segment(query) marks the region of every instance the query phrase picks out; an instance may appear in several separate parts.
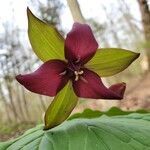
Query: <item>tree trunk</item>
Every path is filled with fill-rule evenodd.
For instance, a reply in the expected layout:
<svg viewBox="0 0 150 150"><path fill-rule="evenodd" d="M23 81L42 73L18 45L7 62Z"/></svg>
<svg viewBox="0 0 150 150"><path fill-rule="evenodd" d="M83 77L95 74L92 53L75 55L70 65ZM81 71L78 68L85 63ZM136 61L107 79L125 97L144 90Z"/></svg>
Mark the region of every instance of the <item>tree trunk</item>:
<svg viewBox="0 0 150 150"><path fill-rule="evenodd" d="M80 9L80 7L77 0L67 0L68 5L72 15L74 21L76 22L85 23L85 20Z"/></svg>
<svg viewBox="0 0 150 150"><path fill-rule="evenodd" d="M150 42L150 11L148 7L148 0L138 0L139 7L141 12L142 21L144 32L146 43L147 44L149 44ZM150 48L146 48L146 52L148 63L148 71L150 71Z"/></svg>

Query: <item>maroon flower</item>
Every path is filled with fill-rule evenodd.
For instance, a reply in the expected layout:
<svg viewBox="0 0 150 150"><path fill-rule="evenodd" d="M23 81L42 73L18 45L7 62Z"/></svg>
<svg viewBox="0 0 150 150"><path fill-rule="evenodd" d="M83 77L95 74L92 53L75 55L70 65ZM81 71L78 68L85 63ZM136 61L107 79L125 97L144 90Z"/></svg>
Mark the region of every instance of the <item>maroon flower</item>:
<svg viewBox="0 0 150 150"><path fill-rule="evenodd" d="M72 81L72 85L75 93L78 97L86 98L101 99L122 99L125 91L126 85L125 83L121 83L113 85L108 88L103 84L101 79L99 75L85 67L85 64L93 57L97 50L98 44L95 39L91 29L87 24L74 23L72 30L68 33L65 42L65 49L64 47L66 61L56 59L50 60L46 62L38 69L34 72L30 74L24 75L19 75L15 78L29 90L36 93L49 96L55 96L66 84L70 80Z"/></svg>

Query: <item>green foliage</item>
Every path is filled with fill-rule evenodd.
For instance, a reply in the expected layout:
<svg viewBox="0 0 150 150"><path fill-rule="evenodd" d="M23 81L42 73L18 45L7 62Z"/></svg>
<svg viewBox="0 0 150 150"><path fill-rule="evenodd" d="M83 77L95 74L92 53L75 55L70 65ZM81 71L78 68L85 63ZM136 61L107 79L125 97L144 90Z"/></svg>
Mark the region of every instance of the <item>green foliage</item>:
<svg viewBox="0 0 150 150"><path fill-rule="evenodd" d="M103 48L98 50L94 56L86 65L86 67L94 71L102 77L105 76L111 76L116 74L122 71L128 67L133 61L139 57L139 53L135 53L130 51L118 48Z"/></svg>
<svg viewBox="0 0 150 150"><path fill-rule="evenodd" d="M145 110L139 110L132 112L134 111L124 111L116 107L112 107L111 109L105 112L96 110L86 109L81 113L78 113L74 114L67 119L70 120L78 118L94 118L99 117L103 115L112 116L123 115L127 115L133 113L139 113L144 114L149 112Z"/></svg>
<svg viewBox="0 0 150 150"><path fill-rule="evenodd" d="M67 82L69 83L57 94L52 102L48 108L45 115L45 129L48 129L60 124L61 123L68 118L68 117L74 108L77 104L78 99L73 90L71 82Z"/></svg>
<svg viewBox="0 0 150 150"><path fill-rule="evenodd" d="M42 61L46 61L52 59L64 59L64 40L62 36L59 33L54 27L47 24L38 19L37 17L33 15L31 11L28 8L27 12L28 16L28 33L31 44L33 49L35 53Z"/></svg>
<svg viewBox="0 0 150 150"><path fill-rule="evenodd" d="M65 122L59 126L55 127L46 131L43 130L43 125L38 126L28 131L22 136L12 141L0 143L0 150L21 150L19 149L28 150L32 149L41 150L78 150L76 149L84 150L82 149L89 150L109 150L107 149L116 150L150 150L150 113L142 114L136 113L132 113L127 115L118 109L114 108L108 111L110 116L102 115L99 113L100 117L89 119L79 119L81 118L69 120ZM92 114L98 114L98 111L87 110Z"/></svg>

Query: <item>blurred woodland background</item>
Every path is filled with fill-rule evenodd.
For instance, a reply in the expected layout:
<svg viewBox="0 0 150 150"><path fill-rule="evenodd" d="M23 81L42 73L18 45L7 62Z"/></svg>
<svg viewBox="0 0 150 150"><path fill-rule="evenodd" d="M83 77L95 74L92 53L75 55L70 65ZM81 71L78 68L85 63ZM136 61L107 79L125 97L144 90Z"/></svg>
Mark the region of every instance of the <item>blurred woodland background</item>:
<svg viewBox="0 0 150 150"><path fill-rule="evenodd" d="M127 83L127 88L124 100L120 101L89 100L80 100L78 105L74 111L75 112L81 111L86 108L91 108L99 110L106 110L114 105L125 110L150 109L150 0L105 0L105 2L98 2L101 0L92 0L92 6L90 0L35 0L31 0L26 2L24 8L29 7L35 15L49 24L52 24L58 28L61 33L65 36L70 29L73 21L90 24L99 43L100 47L118 47L135 51L141 53L140 58L133 63L128 69L112 77L105 78L106 85L122 81ZM41 122L45 111L52 99L48 97L35 94L28 91L20 85L15 79L16 74L31 72L36 69L41 63L32 51L27 35L27 16L20 16L25 20L21 23L25 25L25 27L23 27L17 23L16 15L21 15L14 12L21 6L18 0L7 0L8 2L7 9L8 13L4 20L5 12L0 11L0 129L0 135L4 136L3 132L6 133L12 130L7 127L13 124L13 128L19 130L20 126L16 126L16 124L22 124L21 129L27 128L25 126L39 122ZM93 12L97 15L92 17ZM26 9L24 9L24 15L25 15ZM88 10L84 8L90 8Z"/></svg>

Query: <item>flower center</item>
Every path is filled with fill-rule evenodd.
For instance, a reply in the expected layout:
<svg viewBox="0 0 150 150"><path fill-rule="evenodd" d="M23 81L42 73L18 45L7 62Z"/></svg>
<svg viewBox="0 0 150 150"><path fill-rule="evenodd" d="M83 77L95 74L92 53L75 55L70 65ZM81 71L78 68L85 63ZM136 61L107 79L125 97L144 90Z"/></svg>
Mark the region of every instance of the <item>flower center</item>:
<svg viewBox="0 0 150 150"><path fill-rule="evenodd" d="M75 81L79 81L77 80L84 78L82 76L84 72L81 67L81 66L78 62L80 61L78 60L74 63L71 62L70 64L70 61L67 65L66 71L65 69L64 71L59 74L61 75L65 75L69 77L71 79Z"/></svg>
<svg viewBox="0 0 150 150"><path fill-rule="evenodd" d="M78 81L81 74L82 75L84 73L83 70L79 70L81 71L74 71L75 79L75 81Z"/></svg>

